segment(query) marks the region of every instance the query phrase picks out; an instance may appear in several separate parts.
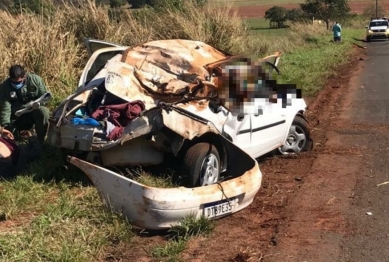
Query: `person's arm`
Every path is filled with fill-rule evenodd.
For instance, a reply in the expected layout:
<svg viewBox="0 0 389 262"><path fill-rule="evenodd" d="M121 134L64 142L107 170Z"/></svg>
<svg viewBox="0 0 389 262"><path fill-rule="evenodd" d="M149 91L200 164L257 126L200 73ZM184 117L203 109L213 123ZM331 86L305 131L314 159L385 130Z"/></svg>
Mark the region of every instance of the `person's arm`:
<svg viewBox="0 0 389 262"><path fill-rule="evenodd" d="M47 92L47 89L45 84L43 80L40 76L37 76L37 80L38 94L39 97L43 95L43 94Z"/></svg>
<svg viewBox="0 0 389 262"><path fill-rule="evenodd" d="M0 125L4 127L8 127L11 123L11 103L8 101L6 96L4 92L4 86L2 85L0 85L0 111L1 109L0 116Z"/></svg>
<svg viewBox="0 0 389 262"><path fill-rule="evenodd" d="M47 91L46 85L45 84L43 80L40 76L33 74L31 78L31 84L35 86L37 89L37 91L36 96L39 97L46 93Z"/></svg>

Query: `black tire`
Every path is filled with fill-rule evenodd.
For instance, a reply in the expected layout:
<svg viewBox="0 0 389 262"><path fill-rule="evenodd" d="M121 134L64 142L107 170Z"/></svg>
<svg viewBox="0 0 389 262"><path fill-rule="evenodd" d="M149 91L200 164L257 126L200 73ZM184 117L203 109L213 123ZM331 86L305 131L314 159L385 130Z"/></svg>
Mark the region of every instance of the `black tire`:
<svg viewBox="0 0 389 262"><path fill-rule="evenodd" d="M283 154L299 153L303 151L308 151L312 149L313 145L312 140L310 136L310 130L307 121L301 116L297 115L294 119L291 126L286 140L285 145L279 148L279 152Z"/></svg>
<svg viewBox="0 0 389 262"><path fill-rule="evenodd" d="M186 153L183 160L182 174L185 178L184 182L186 187L194 187L210 185L218 182L220 175L220 159L218 151L214 145L207 143L197 143L189 148Z"/></svg>
<svg viewBox="0 0 389 262"><path fill-rule="evenodd" d="M370 42L371 40L370 36L369 38L368 36L366 39L367 42Z"/></svg>

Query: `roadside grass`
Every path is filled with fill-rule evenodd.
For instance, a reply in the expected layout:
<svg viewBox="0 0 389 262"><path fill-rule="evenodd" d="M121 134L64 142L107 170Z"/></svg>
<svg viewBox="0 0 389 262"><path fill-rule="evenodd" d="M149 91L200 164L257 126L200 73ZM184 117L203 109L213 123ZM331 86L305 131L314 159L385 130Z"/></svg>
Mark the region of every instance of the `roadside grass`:
<svg viewBox="0 0 389 262"><path fill-rule="evenodd" d="M34 183L32 177L18 177L14 182L1 182L1 210L9 214L9 218L2 223L24 221L17 227L9 228L0 224L0 261L93 261L103 251L104 247L123 241L129 242L134 236L131 230L131 224L120 215L109 211L103 208L96 191L93 187L70 186L64 183Z"/></svg>
<svg viewBox="0 0 389 262"><path fill-rule="evenodd" d="M354 44L360 44L357 39L360 39L363 35L363 30L357 29L345 29L342 35L343 43L333 43L331 34L319 36L306 36L310 42L308 46L297 48L292 52L286 53L280 61L280 68L285 80L288 82L296 83L303 91L304 96L315 96L319 90L323 88L327 78L336 75L336 68L341 65L347 63L351 57L351 49Z"/></svg>
<svg viewBox="0 0 389 262"><path fill-rule="evenodd" d="M167 236L168 240L165 245L160 245L154 246L149 249L149 253L153 258L158 259L163 259L163 261L182 261L180 257L180 253L186 248L187 243L191 238L196 237L207 237L211 234L214 229L214 222L204 217L197 219L192 216L190 216L185 218L177 225L171 228L168 232Z"/></svg>
<svg viewBox="0 0 389 262"><path fill-rule="evenodd" d="M280 37L284 37L286 33L287 34L289 29L288 27L280 28L270 28L270 26L269 21L263 18L246 18L245 21L250 31L250 34L255 36L258 35L271 36Z"/></svg>

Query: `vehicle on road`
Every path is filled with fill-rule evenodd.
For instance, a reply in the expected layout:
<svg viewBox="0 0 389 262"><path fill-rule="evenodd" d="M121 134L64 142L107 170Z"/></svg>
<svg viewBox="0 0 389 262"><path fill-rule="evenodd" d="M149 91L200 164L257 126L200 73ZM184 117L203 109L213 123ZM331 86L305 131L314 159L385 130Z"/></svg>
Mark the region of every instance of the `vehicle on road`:
<svg viewBox="0 0 389 262"><path fill-rule="evenodd" d="M372 19L369 24L366 28L366 41L369 42L372 40L377 39L389 39L389 37L388 20L383 18L381 19Z"/></svg>

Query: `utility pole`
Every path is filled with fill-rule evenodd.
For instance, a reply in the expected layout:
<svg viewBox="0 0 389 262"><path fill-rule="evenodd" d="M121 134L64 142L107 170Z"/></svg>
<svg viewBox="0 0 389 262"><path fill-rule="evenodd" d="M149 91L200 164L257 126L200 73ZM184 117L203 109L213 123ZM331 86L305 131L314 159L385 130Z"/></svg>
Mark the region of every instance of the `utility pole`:
<svg viewBox="0 0 389 262"><path fill-rule="evenodd" d="M378 0L376 0L376 17L378 20Z"/></svg>

